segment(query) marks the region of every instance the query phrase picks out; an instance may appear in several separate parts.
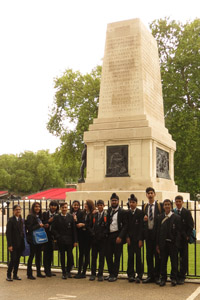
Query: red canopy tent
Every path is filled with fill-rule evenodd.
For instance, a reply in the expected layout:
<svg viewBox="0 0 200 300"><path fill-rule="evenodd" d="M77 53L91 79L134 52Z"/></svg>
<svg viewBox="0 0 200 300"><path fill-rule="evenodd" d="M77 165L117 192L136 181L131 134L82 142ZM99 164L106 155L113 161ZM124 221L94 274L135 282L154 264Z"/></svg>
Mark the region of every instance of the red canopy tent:
<svg viewBox="0 0 200 300"><path fill-rule="evenodd" d="M69 192L76 191L76 189L72 188L54 188L47 190L43 191L33 194L30 195L22 198L22 199L37 200L65 200L66 198L66 193Z"/></svg>

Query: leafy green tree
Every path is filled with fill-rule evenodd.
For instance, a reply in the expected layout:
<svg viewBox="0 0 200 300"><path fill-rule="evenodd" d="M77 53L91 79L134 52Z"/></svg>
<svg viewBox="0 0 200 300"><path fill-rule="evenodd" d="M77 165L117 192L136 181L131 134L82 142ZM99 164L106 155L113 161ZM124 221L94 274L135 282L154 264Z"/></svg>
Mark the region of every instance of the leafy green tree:
<svg viewBox="0 0 200 300"><path fill-rule="evenodd" d="M200 18L183 25L179 22L169 20L169 18L165 19L155 20L150 26L153 34L158 43L161 66L161 73L163 89L163 93L166 125L177 144L177 150L175 154L175 180L179 187L179 191L190 192L193 199L200 190L200 168L199 164L200 150L200 114L199 110L200 106Z"/></svg>
<svg viewBox="0 0 200 300"><path fill-rule="evenodd" d="M35 192L53 187L64 187L64 182L61 171L62 169L61 165L58 163L54 156L47 151L42 150L36 153L30 152L26 152L22 153L18 156L10 155L4 155L0 156L0 188L8 190L17 193L21 193L26 194Z"/></svg>
<svg viewBox="0 0 200 300"><path fill-rule="evenodd" d="M83 148L83 133L88 130L89 124L92 124L93 118L97 116L100 85L101 67L98 66L89 73L84 75L78 71L74 72L70 69L66 70L60 78L55 78L55 88L56 90L54 103L51 112L48 124L47 125L48 130L53 134L59 136L61 140L61 148L56 154L57 159L62 162L63 168L63 175L66 181L72 181L78 179L81 160L81 152Z"/></svg>

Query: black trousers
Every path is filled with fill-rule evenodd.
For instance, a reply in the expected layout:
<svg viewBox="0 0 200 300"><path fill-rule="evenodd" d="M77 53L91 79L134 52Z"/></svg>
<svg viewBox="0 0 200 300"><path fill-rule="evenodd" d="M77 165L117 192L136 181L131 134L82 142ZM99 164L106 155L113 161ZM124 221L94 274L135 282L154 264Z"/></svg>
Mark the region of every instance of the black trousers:
<svg viewBox="0 0 200 300"><path fill-rule="evenodd" d="M98 253L99 255L99 261L98 276L102 276L103 274L104 265L105 257L105 248L106 244L105 240L94 240L92 243L92 259L91 274L95 276L96 276L97 259Z"/></svg>
<svg viewBox="0 0 200 300"><path fill-rule="evenodd" d="M35 260L37 272L37 274L40 274L41 270L40 272L41 264L41 257L42 245L38 245L30 244L30 255L28 260L27 271L27 276L31 276L32 274L32 264L34 256L35 256Z"/></svg>
<svg viewBox="0 0 200 300"><path fill-rule="evenodd" d="M51 272L51 265L53 258L53 244L52 240L49 240L48 242L44 244L43 262L44 266L44 270L46 274L50 274Z"/></svg>
<svg viewBox="0 0 200 300"><path fill-rule="evenodd" d="M13 250L11 253L10 251L11 259L8 266L7 275L9 277L11 277L11 274L13 270L13 275L16 276L18 271L18 269L21 253L21 249L13 249Z"/></svg>
<svg viewBox="0 0 200 300"><path fill-rule="evenodd" d="M178 264L178 250L176 246L173 243L169 242L166 241L165 246L165 247L160 249L161 263L161 279L165 281L167 280L167 264L168 258L170 255L171 265L171 274L170 278L173 279L177 280Z"/></svg>
<svg viewBox="0 0 200 300"><path fill-rule="evenodd" d="M90 251L92 243L92 241L91 237L90 237L88 232L84 231L83 231L81 236L79 236L79 260L78 273L84 272L83 273L85 274L88 266L90 262Z"/></svg>
<svg viewBox="0 0 200 300"><path fill-rule="evenodd" d="M73 261L73 252L72 254L73 245L69 244L70 245L63 244L59 244L59 248L61 260L61 264L62 272L63 274L70 273L72 267ZM65 252L67 252L67 268L65 265Z"/></svg>
<svg viewBox="0 0 200 300"><path fill-rule="evenodd" d="M128 277L135 277L135 270L134 257L136 254L136 270L137 276L141 279L142 279L143 273L143 264L141 260L141 248L139 248L138 243L138 241L131 240L131 243L129 247L128 245L128 266L127 271Z"/></svg>
<svg viewBox="0 0 200 300"><path fill-rule="evenodd" d="M180 262L180 268L178 272L178 277L181 279L185 279L185 276L188 271L188 242L184 240L181 241L181 246L178 252L179 252Z"/></svg>
<svg viewBox="0 0 200 300"><path fill-rule="evenodd" d="M108 268L109 273L111 277L117 277L119 272L120 259L122 252L123 245L122 243L118 244L116 244L116 239L118 236L118 231L117 233L113 232L115 233L110 233L107 240L106 253L106 257ZM113 254L114 256L114 261L113 258Z"/></svg>
<svg viewBox="0 0 200 300"><path fill-rule="evenodd" d="M154 279L160 277L160 259L159 255L156 250L156 240L147 239L146 242L146 258L148 270L148 277L150 277ZM154 258L155 260L155 266L154 263Z"/></svg>

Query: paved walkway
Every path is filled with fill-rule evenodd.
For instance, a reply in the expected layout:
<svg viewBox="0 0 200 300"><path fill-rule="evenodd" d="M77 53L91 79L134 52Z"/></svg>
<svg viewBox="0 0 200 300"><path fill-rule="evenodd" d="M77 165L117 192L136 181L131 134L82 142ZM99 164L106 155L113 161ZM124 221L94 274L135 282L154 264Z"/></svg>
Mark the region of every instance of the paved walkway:
<svg viewBox="0 0 200 300"><path fill-rule="evenodd" d="M33 281L26 279L26 270L19 270L19 275L22 279L22 281L18 281L8 282L5 280L6 276L6 268L0 268L0 300L68 300L74 299L79 300L125 300L131 299L140 300L195 300L200 300L200 288L199 284L191 283L187 283L182 286L171 287L170 282L164 287L162 288L154 284L142 284L130 283L124 279L120 279L116 282L110 283L106 281L102 282L90 282L88 277L85 279L73 279L61 280L61 273L57 273L57 277L47 278L38 278Z"/></svg>

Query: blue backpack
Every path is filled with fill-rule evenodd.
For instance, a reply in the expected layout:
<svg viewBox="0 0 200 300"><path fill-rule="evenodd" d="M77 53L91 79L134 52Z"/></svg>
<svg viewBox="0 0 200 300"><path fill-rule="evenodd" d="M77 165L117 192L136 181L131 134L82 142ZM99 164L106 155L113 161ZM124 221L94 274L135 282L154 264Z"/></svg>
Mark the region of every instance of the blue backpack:
<svg viewBox="0 0 200 300"><path fill-rule="evenodd" d="M33 231L33 242L35 245L47 243L48 242L48 238L45 230L43 229L45 228L40 228Z"/></svg>

